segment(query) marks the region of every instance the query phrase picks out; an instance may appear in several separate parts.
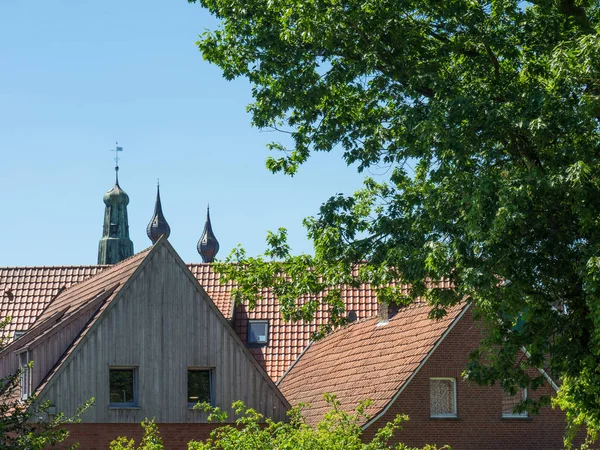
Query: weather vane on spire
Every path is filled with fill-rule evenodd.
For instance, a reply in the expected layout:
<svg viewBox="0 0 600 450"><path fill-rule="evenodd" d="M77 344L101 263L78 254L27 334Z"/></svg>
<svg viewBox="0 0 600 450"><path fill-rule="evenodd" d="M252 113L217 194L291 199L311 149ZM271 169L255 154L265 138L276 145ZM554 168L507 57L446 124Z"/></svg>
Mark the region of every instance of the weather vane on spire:
<svg viewBox="0 0 600 450"><path fill-rule="evenodd" d="M114 156L115 163L116 179L116 183L118 186L118 174L119 168L118 163L120 158L118 153L123 151L123 148L118 146L118 142L116 142L116 148L109 151L115 152L115 158Z"/></svg>
<svg viewBox="0 0 600 450"><path fill-rule="evenodd" d="M123 148L118 146L118 142L116 142L116 148L109 151L115 152L115 156L114 158L116 165L117 169L118 167L118 163L120 159L119 154L118 152L122 152L123 150Z"/></svg>

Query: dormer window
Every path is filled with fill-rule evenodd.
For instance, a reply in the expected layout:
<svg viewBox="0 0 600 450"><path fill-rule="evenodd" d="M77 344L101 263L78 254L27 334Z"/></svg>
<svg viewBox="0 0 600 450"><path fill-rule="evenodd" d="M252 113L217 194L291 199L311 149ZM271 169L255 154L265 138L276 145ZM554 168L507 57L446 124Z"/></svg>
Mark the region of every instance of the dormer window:
<svg viewBox="0 0 600 450"><path fill-rule="evenodd" d="M13 340L17 340L18 339L25 334L25 331L15 331L13 338Z"/></svg>
<svg viewBox="0 0 600 450"><path fill-rule="evenodd" d="M268 331L269 325L267 320L248 320L247 342L249 346L266 346L268 343Z"/></svg>
<svg viewBox="0 0 600 450"><path fill-rule="evenodd" d="M29 351L25 351L19 353L20 378L21 396L21 400L26 400L31 394L31 371L29 365Z"/></svg>

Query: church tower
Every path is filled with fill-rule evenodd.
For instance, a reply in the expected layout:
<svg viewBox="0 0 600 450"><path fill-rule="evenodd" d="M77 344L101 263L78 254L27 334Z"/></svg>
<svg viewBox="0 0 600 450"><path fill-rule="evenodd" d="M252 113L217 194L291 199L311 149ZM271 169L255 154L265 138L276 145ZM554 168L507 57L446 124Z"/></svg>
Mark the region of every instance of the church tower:
<svg viewBox="0 0 600 450"><path fill-rule="evenodd" d="M207 213L205 225L203 233L197 245L197 249L202 258L204 263L212 263L215 257L219 250L219 244L212 230L209 211L209 207L207 207Z"/></svg>
<svg viewBox="0 0 600 450"><path fill-rule="evenodd" d="M109 191L104 196L105 209L103 231L103 235L99 242L98 257L98 264L115 264L133 255L134 253L133 244L129 237L129 232L127 210L127 206L129 202L129 197L119 185L118 176L118 152L115 159L116 163L115 169L116 175L115 186ZM122 151L122 147L117 146L115 152Z"/></svg>
<svg viewBox="0 0 600 450"><path fill-rule="evenodd" d="M155 206L154 213L150 222L147 227L147 235L154 245L163 234L167 239L170 234L170 227L165 218L163 214L160 196L160 187L157 183L157 193Z"/></svg>

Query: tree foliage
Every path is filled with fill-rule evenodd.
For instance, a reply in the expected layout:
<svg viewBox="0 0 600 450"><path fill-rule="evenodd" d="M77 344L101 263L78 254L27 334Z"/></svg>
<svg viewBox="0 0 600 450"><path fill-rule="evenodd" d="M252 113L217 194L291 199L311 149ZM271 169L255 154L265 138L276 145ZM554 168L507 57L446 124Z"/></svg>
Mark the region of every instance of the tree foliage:
<svg viewBox="0 0 600 450"><path fill-rule="evenodd" d="M144 433L140 444L136 447L134 439L129 439L125 437L119 437L111 442L109 446L109 450L162 450L164 447L163 441L155 421L146 419L141 423Z"/></svg>
<svg viewBox="0 0 600 450"><path fill-rule="evenodd" d="M333 311L340 311L335 285L365 281L381 287L394 280L410 284L412 297L425 296L433 307L433 316L468 296L491 331L465 374L484 385L499 380L506 390L538 386L543 379L526 375L527 366L545 367L563 382L558 403L575 423L585 423L592 432L600 430L600 150L600 69L599 2L586 0L197 0L222 22L218 29L204 33L198 45L207 60L220 66L226 78L246 77L252 85L253 102L248 108L255 126L289 132L291 145L271 144L271 149L283 151L267 160L269 170L293 175L313 152L335 152L360 171L385 171L385 175L365 179L364 188L352 195L334 195L321 206L319 214L304 221L315 248L314 256L291 256L282 233L270 234L271 246L265 258L249 258L239 249L236 255L245 265L228 269L240 284L239 297L255 301L260 292L253 284L275 288L287 317L310 315L315 302L295 308L294 302L302 293L317 301L316 291L331 288ZM426 280L449 279L455 287L451 293L426 284ZM396 293L388 288L380 290L385 299L393 299ZM523 362L519 356L523 346L531 357ZM362 263L357 279L350 276L358 262ZM274 256L276 263L264 264Z"/></svg>
<svg viewBox="0 0 600 450"><path fill-rule="evenodd" d="M330 407L323 420L313 427L306 424L302 415L302 409L309 405L301 405L288 412L290 420L285 422L276 422L263 416L252 408L248 408L240 401L234 402L232 407L237 417L233 425L227 425L228 415L218 407L214 407L205 402L197 404L194 409L206 412L209 422L223 424L213 430L206 441L192 441L188 443L188 450L378 450L418 450L409 448L402 444L390 444L396 432L401 429L401 425L408 417L400 415L379 430L371 442L363 442L361 438L362 432L361 424L366 420L365 410L370 401L361 402L353 412L347 412L340 407L340 403L333 394L325 394L325 399ZM110 444L110 450L163 450L163 443L159 435L158 428L154 422L146 420L142 424L144 435L139 446L135 448L135 442L124 437L119 438ZM422 450L438 450L435 446L426 445ZM449 449L443 446L440 450Z"/></svg>

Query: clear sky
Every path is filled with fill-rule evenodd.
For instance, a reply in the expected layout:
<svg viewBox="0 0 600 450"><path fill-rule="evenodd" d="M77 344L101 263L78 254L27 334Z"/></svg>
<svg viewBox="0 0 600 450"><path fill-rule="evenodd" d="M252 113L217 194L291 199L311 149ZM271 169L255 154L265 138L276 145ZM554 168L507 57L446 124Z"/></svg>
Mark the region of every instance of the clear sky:
<svg viewBox="0 0 600 450"><path fill-rule="evenodd" d="M301 223L302 218L317 214L319 205L336 192L350 193L359 187L362 177L342 163L339 153L314 157L295 178L270 174L263 165L268 153L265 144L273 140L283 141L284 136L252 128L245 107L251 100L249 84L244 80L226 81L218 68L203 60L195 44L198 34L219 24L205 10L184 0L0 0L0 188L2 195L0 218L0 266L96 264L104 211L103 194L114 185L113 152L117 140L124 150L120 164L120 186L130 195L129 214L130 235L136 252L151 244L144 231L153 213L157 178L160 178L163 211L171 227L170 241L186 262L201 261L195 247L203 229L207 206L210 202L213 229L221 245L220 259L239 243L253 256L264 251L266 231L286 226L294 253L313 252Z"/></svg>

